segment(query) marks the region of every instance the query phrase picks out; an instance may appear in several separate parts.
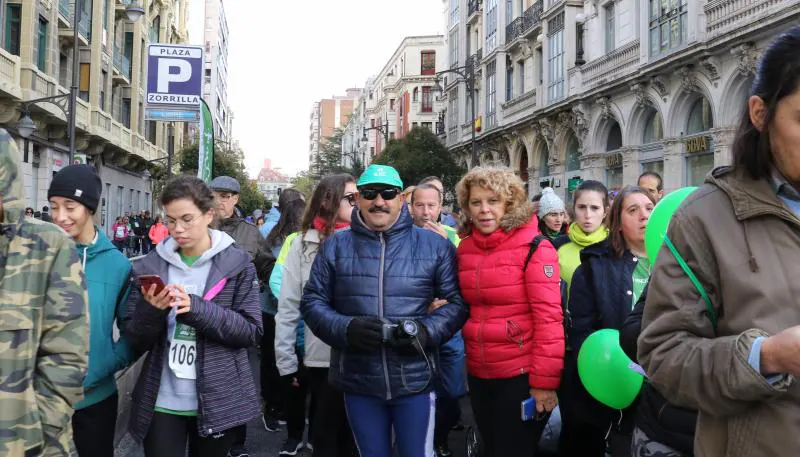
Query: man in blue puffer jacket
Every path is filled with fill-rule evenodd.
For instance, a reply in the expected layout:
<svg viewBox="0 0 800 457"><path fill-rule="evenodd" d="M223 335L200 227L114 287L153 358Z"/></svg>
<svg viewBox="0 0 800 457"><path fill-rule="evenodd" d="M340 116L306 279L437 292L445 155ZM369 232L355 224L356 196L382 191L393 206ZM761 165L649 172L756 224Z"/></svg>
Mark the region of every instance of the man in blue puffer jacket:
<svg viewBox="0 0 800 457"><path fill-rule="evenodd" d="M436 233L414 226L401 193L403 185L395 169L381 165L371 165L358 180L358 207L353 210L351 229L336 233L322 244L313 265L301 304L301 311L309 329L332 348L329 382L344 393L349 420L362 457L389 457L391 453L391 433L394 429L401 457L433 456L433 439L435 404L433 389L438 348L461 328L467 317L467 308L460 294L454 246ZM429 315L428 306L436 297L448 302Z"/></svg>

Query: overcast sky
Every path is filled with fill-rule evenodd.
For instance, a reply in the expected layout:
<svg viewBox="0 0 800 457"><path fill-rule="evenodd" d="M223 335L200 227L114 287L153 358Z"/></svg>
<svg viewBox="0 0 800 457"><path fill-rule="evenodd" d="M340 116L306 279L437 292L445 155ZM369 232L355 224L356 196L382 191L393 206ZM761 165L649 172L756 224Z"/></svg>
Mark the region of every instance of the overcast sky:
<svg viewBox="0 0 800 457"><path fill-rule="evenodd" d="M267 157L286 173L292 175L308 166L309 116L314 100L344 94L345 88L362 87L367 78L378 73L391 56L405 36L443 34L443 4L441 0L312 0L303 2L271 0L223 0L230 29L228 99L234 114L233 135L245 151L247 168L253 178ZM190 42L203 44L203 0L190 0L189 20Z"/></svg>

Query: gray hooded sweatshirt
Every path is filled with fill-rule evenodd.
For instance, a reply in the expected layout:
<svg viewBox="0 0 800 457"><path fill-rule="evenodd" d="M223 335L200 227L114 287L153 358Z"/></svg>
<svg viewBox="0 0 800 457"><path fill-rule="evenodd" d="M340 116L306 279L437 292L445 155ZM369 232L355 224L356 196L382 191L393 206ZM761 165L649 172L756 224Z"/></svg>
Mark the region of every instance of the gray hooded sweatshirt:
<svg viewBox="0 0 800 457"><path fill-rule="evenodd" d="M170 237L156 247L157 254L169 264L168 273L165 283L174 285L178 284L183 285L188 294L201 296L206 288L206 282L211 266L213 257L234 243L233 238L221 231L210 229L211 243L211 248L205 252L189 267L181 259L178 251L179 247L176 241ZM167 344L159 389L155 408L187 413L193 413L197 411L197 402L196 379L188 379L184 377L178 377L170 366L170 353L176 326L176 313L174 309L167 314ZM196 362L196 351L192 361ZM191 367L196 370L194 362ZM186 354L182 354L184 361Z"/></svg>

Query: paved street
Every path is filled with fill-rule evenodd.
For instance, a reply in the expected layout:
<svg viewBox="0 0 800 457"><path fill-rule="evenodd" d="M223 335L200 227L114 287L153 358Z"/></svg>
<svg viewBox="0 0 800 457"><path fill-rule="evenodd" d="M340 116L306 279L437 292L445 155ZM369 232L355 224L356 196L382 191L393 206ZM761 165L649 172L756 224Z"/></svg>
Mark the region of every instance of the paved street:
<svg viewBox="0 0 800 457"><path fill-rule="evenodd" d="M252 457L277 457L281 445L286 437L286 431L271 433L265 431L259 420L249 424L248 431L248 446ZM143 457L143 453L140 447L136 446L128 435L121 440L114 457ZM465 431L459 432L451 432L450 441L451 448L455 457L463 457L467 455L464 448L465 438ZM462 401L462 409L464 413L464 421L472 421L471 412L469 409L469 401ZM310 456L312 452L305 450L297 455L300 456Z"/></svg>

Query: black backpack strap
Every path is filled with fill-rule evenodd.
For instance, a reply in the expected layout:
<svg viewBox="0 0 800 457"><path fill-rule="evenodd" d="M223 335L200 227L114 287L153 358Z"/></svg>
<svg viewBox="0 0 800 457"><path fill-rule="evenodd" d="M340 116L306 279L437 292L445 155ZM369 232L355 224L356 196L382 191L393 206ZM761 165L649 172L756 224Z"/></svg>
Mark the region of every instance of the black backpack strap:
<svg viewBox="0 0 800 457"><path fill-rule="evenodd" d="M531 259L541 242L547 240L546 236L540 234L536 236L533 239L530 244L530 248L524 263L523 269L523 273L525 272Z"/></svg>

